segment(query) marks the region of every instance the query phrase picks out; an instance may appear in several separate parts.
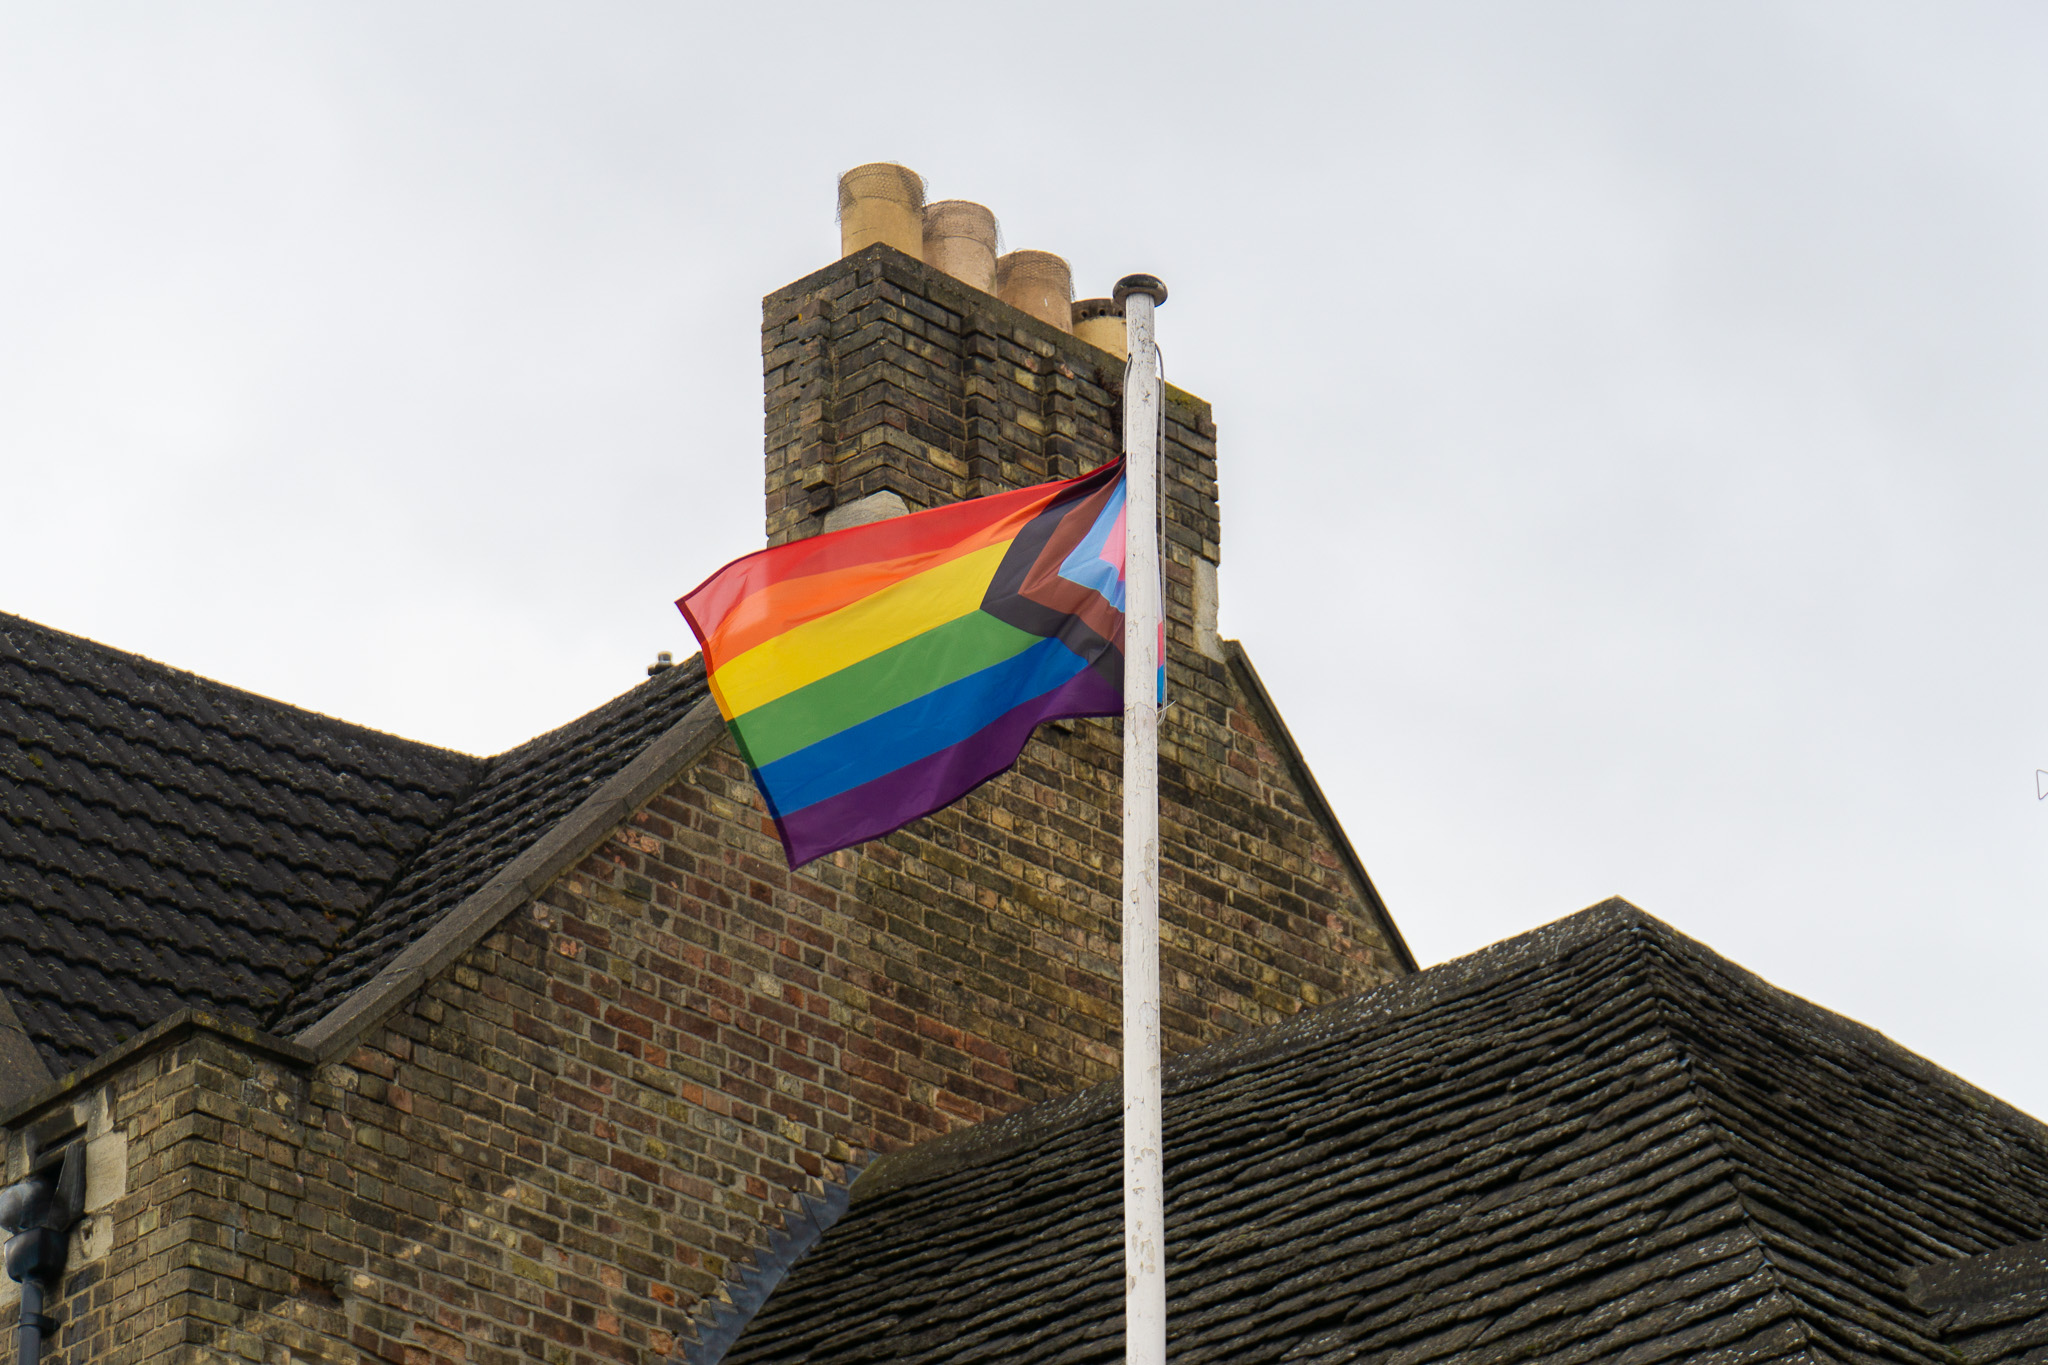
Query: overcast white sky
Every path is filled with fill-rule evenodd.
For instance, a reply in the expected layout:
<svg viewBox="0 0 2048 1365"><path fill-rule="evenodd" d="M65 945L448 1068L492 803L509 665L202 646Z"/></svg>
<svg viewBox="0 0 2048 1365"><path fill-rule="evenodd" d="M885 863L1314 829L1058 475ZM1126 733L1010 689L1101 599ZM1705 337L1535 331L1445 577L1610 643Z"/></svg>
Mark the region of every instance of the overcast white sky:
<svg viewBox="0 0 2048 1365"><path fill-rule="evenodd" d="M691 647L671 599L761 539L758 297L834 256L833 177L862 160L901 159L943 196L990 203L1011 243L1067 254L1084 294L1146 269L1173 289L1160 326L1171 379L1213 400L1222 434L1224 630L1245 640L1419 957L1437 962L1618 892L1783 986L1861 1019L2029 1110L2048 1115L2048 811L2033 786L2048 757L2048 416L2039 379L2048 356L2048 6L2019 3L1573 3L909 5L11 3L0 11L0 608L330 714L478 754L504 749L636 683L655 650Z"/></svg>

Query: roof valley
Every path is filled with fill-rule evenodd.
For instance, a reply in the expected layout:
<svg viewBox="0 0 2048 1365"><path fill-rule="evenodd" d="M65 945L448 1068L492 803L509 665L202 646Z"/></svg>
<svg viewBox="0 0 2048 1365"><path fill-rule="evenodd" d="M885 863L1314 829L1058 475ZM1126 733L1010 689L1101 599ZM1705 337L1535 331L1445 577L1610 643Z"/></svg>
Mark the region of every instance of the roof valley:
<svg viewBox="0 0 2048 1365"><path fill-rule="evenodd" d="M693 658L656 675L573 722L480 763L475 780L316 970L298 983L266 1021L273 1031L296 1034L311 1026L335 1004L368 981L445 912L476 891L683 718L706 693L701 658Z"/></svg>
<svg viewBox="0 0 2048 1365"><path fill-rule="evenodd" d="M0 613L0 946L24 965L1 988L45 1069L64 1074L187 1007L275 1030L294 1031L372 975L447 910L538 841L582 799L681 719L702 695L702 669L687 663L647 680L569 724L486 760L353 725Z"/></svg>
<svg viewBox="0 0 2048 1365"><path fill-rule="evenodd" d="M9 983L18 1016L46 1065L61 1074L184 1006L254 1023L327 955L344 919L364 908L401 858L426 839L454 785L471 780L476 760L331 719L0 614L0 741L0 873L0 943L32 966Z"/></svg>
<svg viewBox="0 0 2048 1365"><path fill-rule="evenodd" d="M434 844L431 834L413 847L385 882L375 890L335 938L331 948L267 1010L260 1021L267 1032L288 1033L287 1021L299 1004L299 997L308 982L330 961L350 951L358 937L384 903L408 887L409 880ZM460 819L471 801L489 786L493 771L506 755L501 754L479 761L471 782L456 793L441 824L445 825Z"/></svg>

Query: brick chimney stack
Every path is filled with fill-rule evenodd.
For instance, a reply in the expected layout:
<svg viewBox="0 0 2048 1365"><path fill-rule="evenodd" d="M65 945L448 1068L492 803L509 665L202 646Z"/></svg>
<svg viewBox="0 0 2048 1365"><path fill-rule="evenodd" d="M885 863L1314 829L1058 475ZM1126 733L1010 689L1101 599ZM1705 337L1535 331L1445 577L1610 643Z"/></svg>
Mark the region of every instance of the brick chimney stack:
<svg viewBox="0 0 2048 1365"><path fill-rule="evenodd" d="M1113 340L1122 323L1113 300L1084 299L1059 327L960 277L998 282L993 214L952 200L924 206L922 179L887 163L855 169L841 185L842 258L764 299L767 534L773 544L1089 471L1120 454L1124 357L1086 339ZM1161 453L1169 707L1161 721L1162 1022L1167 1050L1178 1051L1396 975L1410 966L1392 923L1240 647L1216 637L1215 586L1220 541L1214 431L1207 402L1168 386ZM1041 725L1015 768L930 818L803 873L833 888L863 927L860 986L1006 1051L1019 1095L1055 1093L1116 1074L1122 745L1110 720ZM967 1099L921 1100L905 1138ZM1067 292L1065 262L1039 275L1038 304ZM944 1075L915 1073L920 1084L949 1085Z"/></svg>
<svg viewBox="0 0 2048 1365"><path fill-rule="evenodd" d="M846 256L763 300L763 353L766 393L766 531L771 546L895 514L1077 474L1117 457L1120 442L1122 358L967 283L911 253L910 220L912 189L922 210L922 181L906 169L884 165L857 168L842 181L841 218ZM1207 402L1168 386L1162 460L1167 612L1173 654L1221 660L1214 609L1220 537L1213 422ZM949 225L973 207L950 201L930 206Z"/></svg>

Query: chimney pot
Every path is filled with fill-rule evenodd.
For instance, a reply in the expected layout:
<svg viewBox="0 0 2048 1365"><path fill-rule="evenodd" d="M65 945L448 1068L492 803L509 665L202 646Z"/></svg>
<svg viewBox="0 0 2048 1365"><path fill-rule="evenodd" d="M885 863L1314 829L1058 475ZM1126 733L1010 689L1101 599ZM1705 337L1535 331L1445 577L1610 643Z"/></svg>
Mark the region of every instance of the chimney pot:
<svg viewBox="0 0 2048 1365"><path fill-rule="evenodd" d="M656 661L647 668L646 672L649 677L653 677L674 667L671 651L662 651L657 654Z"/></svg>
<svg viewBox="0 0 2048 1365"><path fill-rule="evenodd" d="M998 225L994 213L982 204L961 200L945 200L925 206L923 222L923 261L983 292L994 293L997 261Z"/></svg>
<svg viewBox="0 0 2048 1365"><path fill-rule="evenodd" d="M1052 253L1034 250L1018 250L1002 256L997 263L997 293L1002 300L1064 332L1072 332L1073 324L1071 268L1064 258Z"/></svg>
<svg viewBox="0 0 2048 1365"><path fill-rule="evenodd" d="M863 164L844 173L839 180L839 219L843 257L880 241L916 259L923 260L925 185L918 173L893 162Z"/></svg>
<svg viewBox="0 0 2048 1365"><path fill-rule="evenodd" d="M1128 358L1126 330L1121 307L1115 300L1107 298L1091 298L1077 301L1073 306L1073 333L1079 339L1124 360Z"/></svg>

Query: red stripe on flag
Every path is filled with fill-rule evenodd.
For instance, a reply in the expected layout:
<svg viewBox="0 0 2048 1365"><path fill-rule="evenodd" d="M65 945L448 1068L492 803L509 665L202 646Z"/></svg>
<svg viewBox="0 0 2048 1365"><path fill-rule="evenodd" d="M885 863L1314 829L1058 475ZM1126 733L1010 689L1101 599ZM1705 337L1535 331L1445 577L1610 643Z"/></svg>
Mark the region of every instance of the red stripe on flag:
<svg viewBox="0 0 2048 1365"><path fill-rule="evenodd" d="M715 634L722 620L747 597L777 583L888 560L942 552L986 526L1053 498L1065 483L1032 487L947 505L759 551L731 562L676 603L701 631Z"/></svg>

